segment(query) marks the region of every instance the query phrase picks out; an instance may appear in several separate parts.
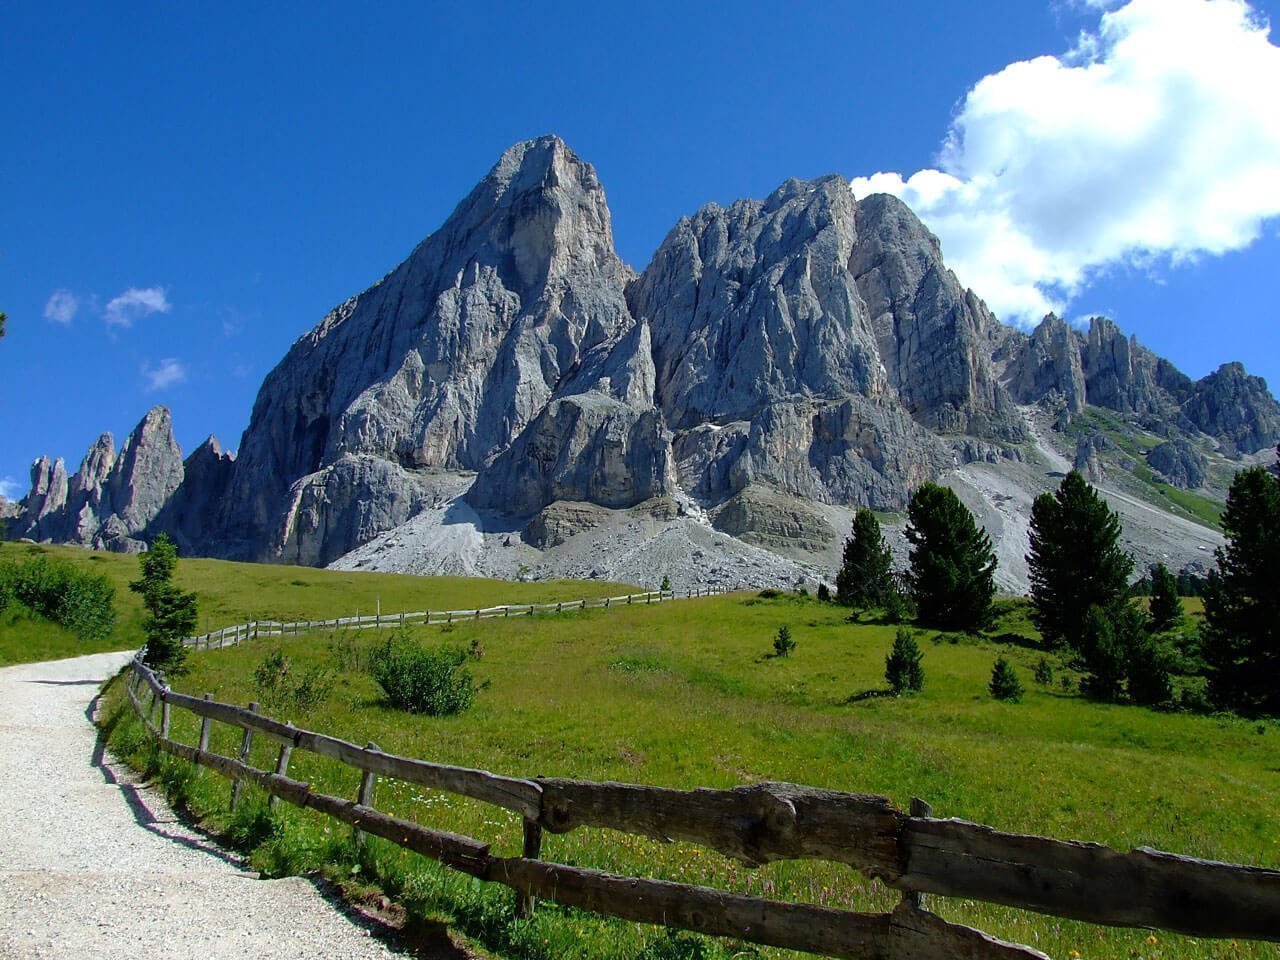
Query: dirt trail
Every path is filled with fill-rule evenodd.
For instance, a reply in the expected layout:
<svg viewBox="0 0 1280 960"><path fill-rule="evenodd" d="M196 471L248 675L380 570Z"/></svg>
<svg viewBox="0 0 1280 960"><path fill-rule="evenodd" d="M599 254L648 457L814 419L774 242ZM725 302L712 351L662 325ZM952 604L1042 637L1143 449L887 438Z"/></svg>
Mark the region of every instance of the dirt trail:
<svg viewBox="0 0 1280 960"><path fill-rule="evenodd" d="M321 895L305 878L259 881L237 859L179 821L156 791L139 785L129 771L102 752L87 715L101 683L130 658L130 653L97 655L0 669L0 821L7 826L0 866L0 956L8 960L35 958L162 960L189 957L205 960L348 958L359 960L403 957Z"/></svg>

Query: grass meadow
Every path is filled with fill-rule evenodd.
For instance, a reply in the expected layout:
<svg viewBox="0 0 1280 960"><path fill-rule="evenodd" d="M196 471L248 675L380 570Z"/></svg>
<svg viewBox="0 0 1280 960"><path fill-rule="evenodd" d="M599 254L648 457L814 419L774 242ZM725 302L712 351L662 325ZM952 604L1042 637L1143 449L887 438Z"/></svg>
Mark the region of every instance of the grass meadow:
<svg viewBox="0 0 1280 960"><path fill-rule="evenodd" d="M867 620L849 623L846 610L805 597L740 595L413 630L422 641L478 648L469 668L484 686L469 712L445 719L410 715L390 708L364 669L371 649L387 632L315 633L193 655L176 688L239 704L256 699L254 669L274 652L286 657L295 675L311 670L328 674L333 686L319 703L266 703L264 713L399 754L519 776L561 776L693 788L778 780L887 796L904 809L914 795L931 802L936 816L964 818L1007 830L1102 842L1123 849L1144 845L1195 856L1280 868L1280 725L1091 703L1060 682L1075 675L1052 657L1054 684L1035 684L1032 670L1042 655L1022 603L1005 601L1000 622L989 638L915 631L924 655L925 689L906 698L884 696L884 662L897 628ZM320 870L358 894L374 887L398 899L414 922L445 920L494 953L525 958L782 957L785 952L687 937L544 904L530 921L513 919L510 891L467 879L375 839L361 855L345 829L284 805L271 815L255 790L233 818L226 813L227 782L156 754L122 706L118 688L108 695L107 723L113 748L160 778L196 815L251 849L254 864L268 874ZM384 577L183 561L183 580L200 591L207 628L254 616L313 618L351 612L355 596L381 595L383 611L574 597L613 590L598 585L515 584ZM544 838L543 857L561 862L859 910L891 909L899 895L843 866L799 861L749 869L694 846L588 829ZM1102 928L994 906L934 897L929 906L946 917L1040 949L1055 958L1275 957L1274 945L1197 940L1158 932ZM375 804L388 812L479 838L504 855L520 852L519 815L412 785L380 780ZM321 791L355 797L357 774L299 750L289 772ZM1012 661L1027 691L1022 703L997 703L986 694L992 663L1001 653ZM773 635L786 624L798 646L787 658L771 657ZM196 720L175 710L175 735L194 743ZM233 754L238 736L215 725L214 748ZM254 746L259 767L275 761L266 742Z"/></svg>

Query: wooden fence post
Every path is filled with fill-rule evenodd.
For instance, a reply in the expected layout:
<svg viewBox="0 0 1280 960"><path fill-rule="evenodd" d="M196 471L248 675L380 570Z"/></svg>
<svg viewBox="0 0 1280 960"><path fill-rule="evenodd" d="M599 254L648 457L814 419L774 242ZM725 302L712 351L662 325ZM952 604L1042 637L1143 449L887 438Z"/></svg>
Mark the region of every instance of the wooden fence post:
<svg viewBox="0 0 1280 960"><path fill-rule="evenodd" d="M203 716L201 720L201 725L198 743L198 748L199 752L203 753L208 751L212 720L207 716ZM205 692L203 699L206 701L211 701L213 697L212 692Z"/></svg>
<svg viewBox="0 0 1280 960"><path fill-rule="evenodd" d="M910 804L909 812L912 817L931 817L933 812L930 804L920 798L912 797ZM902 902L918 910L923 910L925 906L925 895L917 891L908 890L903 892Z"/></svg>
<svg viewBox="0 0 1280 960"><path fill-rule="evenodd" d="M290 760L293 747L292 743L282 743L280 747L275 770L277 776L286 776L288 767ZM278 805L280 799L277 795L272 794L269 799L268 803L269 809L275 809ZM292 727L292 723L287 723L286 726Z"/></svg>
<svg viewBox="0 0 1280 960"><path fill-rule="evenodd" d="M541 858L542 827L539 823L526 817L523 822L523 839L522 858L536 860ZM532 917L536 902L535 897L531 894L517 893L515 912L517 917L524 919Z"/></svg>
<svg viewBox="0 0 1280 960"><path fill-rule="evenodd" d="M357 800L360 806L371 807L374 801L374 792L376 781L376 776L372 771L364 770L362 777ZM357 827L354 832L354 840L357 848L363 851L366 844L366 833ZM365 747L369 750L379 750L375 742L369 741Z"/></svg>
<svg viewBox="0 0 1280 960"><path fill-rule="evenodd" d="M167 699L162 694L161 701L161 737L165 739L169 739L171 716L171 708Z"/></svg>
<svg viewBox="0 0 1280 960"><path fill-rule="evenodd" d="M241 746L238 758L241 763L247 763L253 740L253 730L245 729L243 734ZM230 809L233 813L239 801L242 789L242 780L236 779L233 783L230 804ZM257 714L259 707L259 702L251 702L248 707L249 712Z"/></svg>

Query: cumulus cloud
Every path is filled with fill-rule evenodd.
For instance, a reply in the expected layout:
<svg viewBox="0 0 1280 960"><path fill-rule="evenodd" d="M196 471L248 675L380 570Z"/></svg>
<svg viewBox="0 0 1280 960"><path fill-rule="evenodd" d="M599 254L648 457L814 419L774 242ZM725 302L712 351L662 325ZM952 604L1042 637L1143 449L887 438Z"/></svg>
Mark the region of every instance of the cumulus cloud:
<svg viewBox="0 0 1280 960"><path fill-rule="evenodd" d="M171 309L171 305L167 299L167 291L161 287L130 288L107 303L104 312L104 318L109 326L131 327L136 320L154 313L168 313Z"/></svg>
<svg viewBox="0 0 1280 960"><path fill-rule="evenodd" d="M879 173L851 181L856 197L883 191L903 198L941 239L949 266L1005 320L1030 325L1051 309L1060 312L1099 272L1121 265L1143 268L1241 249L1257 239L1267 219L1280 215L1280 116L1275 91L1280 90L1280 49L1269 41L1269 27L1244 0L1133 0L1101 14L1096 32L1086 33L1064 54L1015 63L981 80L965 97L942 145L937 167L912 174ZM1084 1L1099 10L1115 4Z"/></svg>
<svg viewBox="0 0 1280 960"><path fill-rule="evenodd" d="M74 293L65 289L58 289L51 294L44 308L43 315L49 321L63 325L70 324L78 312L80 304L79 299Z"/></svg>
<svg viewBox="0 0 1280 960"><path fill-rule="evenodd" d="M158 391L183 382L187 379L187 370L184 364L175 358L163 358L157 364L144 363L140 369L148 391Z"/></svg>
<svg viewBox="0 0 1280 960"><path fill-rule="evenodd" d="M18 499L23 495L22 486L10 476L0 477L0 498L8 500L14 500Z"/></svg>

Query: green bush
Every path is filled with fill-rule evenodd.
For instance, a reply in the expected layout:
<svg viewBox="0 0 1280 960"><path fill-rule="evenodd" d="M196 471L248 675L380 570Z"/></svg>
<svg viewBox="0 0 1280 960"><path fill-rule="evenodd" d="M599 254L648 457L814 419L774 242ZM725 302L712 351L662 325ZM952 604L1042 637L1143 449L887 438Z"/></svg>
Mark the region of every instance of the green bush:
<svg viewBox="0 0 1280 960"><path fill-rule="evenodd" d="M34 555L21 562L12 564L0 570L0 610L15 599L37 615L69 629L81 640L86 642L106 639L115 625L114 587L105 575L80 571L70 563L42 555Z"/></svg>
<svg viewBox="0 0 1280 960"><path fill-rule="evenodd" d="M781 657L789 656L796 646L796 642L792 636L790 630L786 625L782 625L778 629L773 641L774 648L776 656Z"/></svg>
<svg viewBox="0 0 1280 960"><path fill-rule="evenodd" d="M462 666L468 658L466 650L448 645L428 648L398 632L372 651L369 660L371 677L382 687L392 705L408 712L439 716L455 715L469 708L474 699L476 688L471 672Z"/></svg>
<svg viewBox="0 0 1280 960"><path fill-rule="evenodd" d="M295 670L289 658L274 650L255 666L253 676L254 686L260 700L272 708L283 708L305 713L311 711L327 700L335 684L334 673L330 668L316 666Z"/></svg>
<svg viewBox="0 0 1280 960"><path fill-rule="evenodd" d="M894 695L922 690L924 675L922 664L922 654L913 635L905 629L898 629L891 653L886 658L885 678Z"/></svg>
<svg viewBox="0 0 1280 960"><path fill-rule="evenodd" d="M1043 685L1051 685L1054 679L1053 668L1045 657L1041 657L1036 664L1033 675L1036 683Z"/></svg>
<svg viewBox="0 0 1280 960"><path fill-rule="evenodd" d="M995 699L1008 702L1020 702L1023 695L1023 687L1012 666L1007 659L1002 656L995 661L988 687L990 695Z"/></svg>

